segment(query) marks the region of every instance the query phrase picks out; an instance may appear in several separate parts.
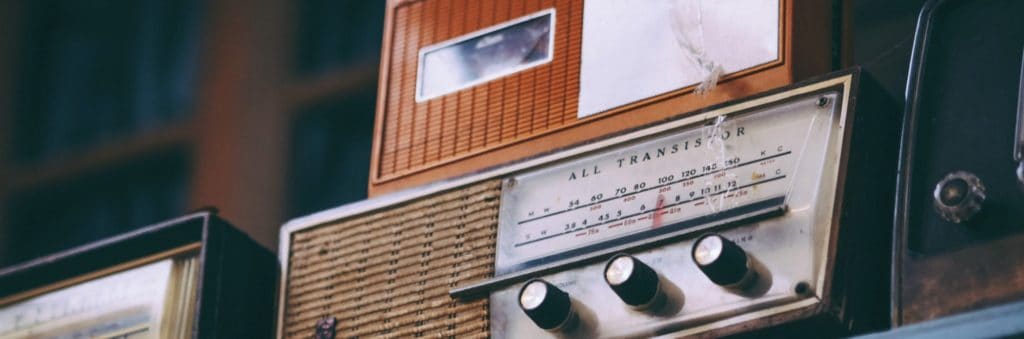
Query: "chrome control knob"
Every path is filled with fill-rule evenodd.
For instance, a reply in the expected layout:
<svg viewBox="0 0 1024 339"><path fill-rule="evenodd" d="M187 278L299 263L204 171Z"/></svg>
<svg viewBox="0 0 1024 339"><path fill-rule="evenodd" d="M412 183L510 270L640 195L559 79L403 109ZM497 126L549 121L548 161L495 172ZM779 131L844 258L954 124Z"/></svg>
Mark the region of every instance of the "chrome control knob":
<svg viewBox="0 0 1024 339"><path fill-rule="evenodd" d="M645 309L655 305L664 300L664 295L658 274L649 266L632 256L625 254L617 254L606 264L604 272L605 281L624 303L634 308Z"/></svg>
<svg viewBox="0 0 1024 339"><path fill-rule="evenodd" d="M702 272L714 283L727 288L738 289L743 289L751 285L757 278L756 270L752 267L750 258L743 249L733 242L717 234L707 234L697 239L692 251L692 258Z"/></svg>
<svg viewBox="0 0 1024 339"><path fill-rule="evenodd" d="M573 308L571 299L568 294L552 284L542 279L532 279L524 285L519 294L519 303L521 308L534 323L540 328L551 331L568 330L575 326L578 321L578 316Z"/></svg>
<svg viewBox="0 0 1024 339"><path fill-rule="evenodd" d="M957 223L967 222L979 213L986 198L984 185L980 179L972 173L964 171L958 171L949 174L937 183L933 191L934 205L937 211L942 218L950 222Z"/></svg>

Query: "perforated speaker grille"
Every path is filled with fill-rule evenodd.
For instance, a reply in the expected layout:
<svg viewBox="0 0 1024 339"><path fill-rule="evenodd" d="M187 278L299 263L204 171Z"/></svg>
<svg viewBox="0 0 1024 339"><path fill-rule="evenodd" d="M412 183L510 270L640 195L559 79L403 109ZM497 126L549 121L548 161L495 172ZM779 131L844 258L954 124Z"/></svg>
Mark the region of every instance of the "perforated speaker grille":
<svg viewBox="0 0 1024 339"><path fill-rule="evenodd" d="M434 195L307 229L292 234L283 326L285 337L310 338L317 320L326 317L337 317L338 338L369 337L449 337L468 338L489 336L487 299L467 303L453 300L447 294L451 288L491 277L493 273L500 186L499 179Z"/></svg>
<svg viewBox="0 0 1024 339"><path fill-rule="evenodd" d="M496 147L539 133L563 127L576 121L582 39L582 0L501 0L491 1L469 0L426 0L402 4L395 9L389 62L386 66L390 71L386 85L386 99L383 105L383 124L380 139L379 170L375 178L385 178L448 161L463 155ZM550 63L421 103L415 101L419 48L424 47L549 8L556 8L554 44L554 60Z"/></svg>

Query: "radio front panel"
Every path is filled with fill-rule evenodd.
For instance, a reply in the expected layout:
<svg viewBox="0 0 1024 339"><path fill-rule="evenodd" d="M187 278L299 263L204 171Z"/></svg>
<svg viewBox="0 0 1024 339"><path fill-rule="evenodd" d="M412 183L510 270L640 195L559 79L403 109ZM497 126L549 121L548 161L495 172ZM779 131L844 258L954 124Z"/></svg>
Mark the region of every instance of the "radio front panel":
<svg viewBox="0 0 1024 339"><path fill-rule="evenodd" d="M655 0L637 3L610 1L557 0L517 1L503 0L396 0L388 1L369 192L371 196L480 171L647 124L784 85L832 70L832 8L826 3L785 0L760 0L737 2Z"/></svg>
<svg viewBox="0 0 1024 339"><path fill-rule="evenodd" d="M73 338L94 337L111 338L115 337L138 338L150 337L185 338L188 331L193 326L194 302L197 284L197 251L199 246L187 246L163 255L163 259L119 272L62 288L4 305L0 304L0 338Z"/></svg>
<svg viewBox="0 0 1024 339"><path fill-rule="evenodd" d="M272 334L274 278L276 274L273 254L210 211L201 211L0 270L0 338L264 338Z"/></svg>
<svg viewBox="0 0 1024 339"><path fill-rule="evenodd" d="M869 204L885 201L887 185L863 185L891 180L894 129L887 111L867 111L855 118L854 101L871 96L859 91L859 73L844 73L718 107L479 174L393 194L294 220L282 229L282 337L307 336L319 319L336 319L340 336L372 336L405 333L435 336L480 334L495 337L646 337L662 335L722 335L812 319L842 332L885 321L886 294L870 290L887 283L884 274L869 282L854 282L849 277L884 268L889 239L882 222L892 214ZM843 173L857 173L849 181Z"/></svg>
<svg viewBox="0 0 1024 339"><path fill-rule="evenodd" d="M622 307L603 307L607 300L618 299L603 279L604 262L543 277L579 300L584 307L599 308L588 321L599 325L592 334L605 337L651 336L690 326L775 306L818 303L822 300L830 237L839 156L845 129L839 128L845 116L837 102L844 99L844 94L834 89L748 112L706 117L712 122L625 147L601 152L591 156L507 178L499 226L496 271L500 275L544 265L568 264L589 257L629 250L639 243L682 236L677 243L631 254L660 273L679 295L674 316L654 316ZM716 231L739 245L764 266L759 285L750 290L757 297L728 291L705 279L691 258L693 233L712 232L724 225L745 225ZM491 314L496 333L545 333L518 311L518 285L491 295L492 307L502 309Z"/></svg>
<svg viewBox="0 0 1024 339"><path fill-rule="evenodd" d="M823 159L839 152L837 140L829 140L842 135L833 132L841 117L833 108L841 93L833 91L742 114L708 116L709 123L687 129L513 176L504 182L496 264L499 274L561 260L573 260L572 254L605 250L627 242L668 234L679 229L718 223L731 218L760 211L781 209L792 203L805 210L816 200L823 172L836 169Z"/></svg>

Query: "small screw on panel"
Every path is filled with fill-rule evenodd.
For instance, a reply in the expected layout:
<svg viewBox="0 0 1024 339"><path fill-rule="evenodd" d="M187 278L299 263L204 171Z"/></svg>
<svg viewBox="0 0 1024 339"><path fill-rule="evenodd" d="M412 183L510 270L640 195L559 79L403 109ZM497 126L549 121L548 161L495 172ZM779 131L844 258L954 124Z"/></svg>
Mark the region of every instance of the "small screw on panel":
<svg viewBox="0 0 1024 339"><path fill-rule="evenodd" d="M335 339L336 334L336 330L335 328L338 320L334 317L327 317L325 316L317 321L315 328L314 339Z"/></svg>
<svg viewBox="0 0 1024 339"><path fill-rule="evenodd" d="M830 98L826 97L820 97L817 101L817 106L822 108L828 106L831 101Z"/></svg>

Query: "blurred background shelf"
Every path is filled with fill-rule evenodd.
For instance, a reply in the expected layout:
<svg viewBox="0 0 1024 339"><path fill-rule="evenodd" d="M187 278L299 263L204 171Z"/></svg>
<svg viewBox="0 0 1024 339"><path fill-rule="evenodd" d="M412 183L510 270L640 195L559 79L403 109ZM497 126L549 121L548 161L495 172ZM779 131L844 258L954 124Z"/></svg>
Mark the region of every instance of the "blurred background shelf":
<svg viewBox="0 0 1024 339"><path fill-rule="evenodd" d="M192 144L194 130L191 122L181 122L150 132L127 136L105 142L83 151L41 162L25 165L16 164L9 168L5 179L9 181L8 189L14 192L27 190L39 186L56 183L84 173L100 172L110 167L133 162L150 154L168 152L177 149L188 149Z"/></svg>
<svg viewBox="0 0 1024 339"><path fill-rule="evenodd" d="M371 88L375 91L378 78L378 64L366 62L360 64L356 64L343 69L337 69L294 82L287 92L290 105L301 106L313 104L326 98L356 94Z"/></svg>
<svg viewBox="0 0 1024 339"><path fill-rule="evenodd" d="M365 198L384 12L385 0L213 1L113 0L91 1L58 0L12 0L0 4L0 87L0 267L125 231L204 206L218 206L221 214L269 249L276 250L279 225L291 217Z"/></svg>

